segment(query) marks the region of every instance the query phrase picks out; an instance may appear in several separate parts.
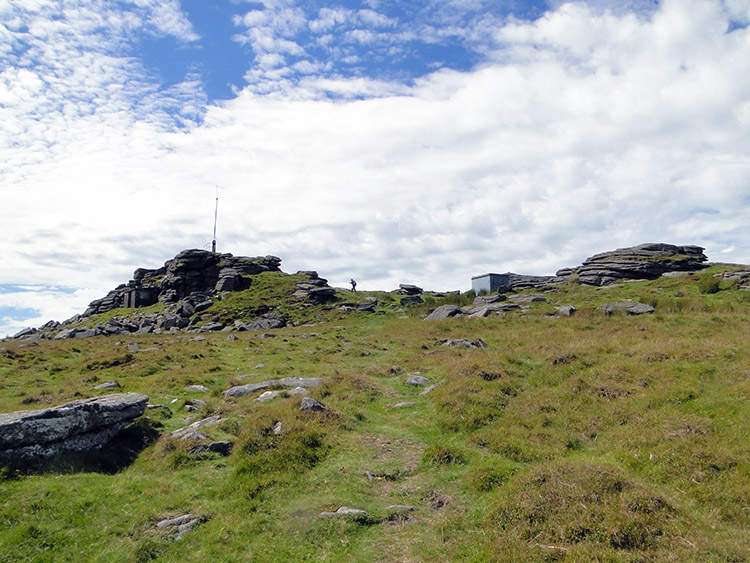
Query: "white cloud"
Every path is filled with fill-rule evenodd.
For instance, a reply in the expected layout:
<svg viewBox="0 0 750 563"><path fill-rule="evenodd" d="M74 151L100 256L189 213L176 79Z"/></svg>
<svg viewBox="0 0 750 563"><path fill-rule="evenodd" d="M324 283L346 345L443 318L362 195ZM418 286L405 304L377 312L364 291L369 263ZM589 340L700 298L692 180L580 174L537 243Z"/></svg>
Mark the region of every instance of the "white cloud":
<svg viewBox="0 0 750 563"><path fill-rule="evenodd" d="M471 276L489 270L551 273L599 251L649 241L705 245L711 258L737 262L750 262L750 136L750 31L740 28L726 34L730 15L726 3L667 1L652 15L622 13L567 4L534 22L508 22L496 31L497 45L482 65L469 72L439 71L408 84L318 73L318 60L291 61L275 33L248 76L255 84L221 105L200 106L200 84L190 79L171 92L160 92L145 78L141 68L106 45L80 47L63 28L40 23L36 33L51 44L24 37L39 65L8 65L0 81L0 176L4 190L0 245L5 265L0 283L30 283L92 289L60 300L68 310L81 311L91 299L126 281L136 267L157 267L184 248L204 246L211 238L215 185L220 185L219 249L237 254L277 254L286 272L313 268L339 286L354 276L363 288L393 288L406 281L434 289L467 289ZM28 295L0 298L0 306L39 308L41 322L63 311ZM203 121L182 129L173 126L176 114L203 111ZM306 77L290 79L295 63ZM732 15L746 8L736 3Z"/></svg>

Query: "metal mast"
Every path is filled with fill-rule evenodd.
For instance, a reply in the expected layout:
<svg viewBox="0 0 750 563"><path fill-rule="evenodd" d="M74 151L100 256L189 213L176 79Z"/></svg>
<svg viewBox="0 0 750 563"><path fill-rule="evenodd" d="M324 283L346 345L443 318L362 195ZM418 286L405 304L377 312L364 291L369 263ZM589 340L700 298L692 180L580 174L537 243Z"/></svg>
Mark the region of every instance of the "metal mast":
<svg viewBox="0 0 750 563"><path fill-rule="evenodd" d="M214 226L213 233L212 248L212 252L216 252L217 243L216 238L217 225L218 211L218 200L219 202L218 193L218 184L216 190L215 211Z"/></svg>

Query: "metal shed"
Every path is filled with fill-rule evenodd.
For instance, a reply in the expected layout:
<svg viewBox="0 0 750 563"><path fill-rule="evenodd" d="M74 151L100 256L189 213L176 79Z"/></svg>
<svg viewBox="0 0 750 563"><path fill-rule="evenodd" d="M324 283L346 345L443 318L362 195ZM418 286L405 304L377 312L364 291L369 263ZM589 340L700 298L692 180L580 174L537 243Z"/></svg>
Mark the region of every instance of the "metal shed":
<svg viewBox="0 0 750 563"><path fill-rule="evenodd" d="M472 289L478 296L481 292L490 293L494 293L506 290L509 286L509 276L505 274L488 273L481 275L472 277Z"/></svg>

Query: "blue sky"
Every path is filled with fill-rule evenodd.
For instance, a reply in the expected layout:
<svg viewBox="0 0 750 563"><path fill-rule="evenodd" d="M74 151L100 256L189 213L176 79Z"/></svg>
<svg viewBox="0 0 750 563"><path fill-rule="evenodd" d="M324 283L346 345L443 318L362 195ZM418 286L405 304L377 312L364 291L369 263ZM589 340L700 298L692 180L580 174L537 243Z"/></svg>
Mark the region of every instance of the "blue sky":
<svg viewBox="0 0 750 563"><path fill-rule="evenodd" d="M212 237L214 196L219 186L219 250L240 255L278 255L286 272L313 268L339 286L356 277L362 289L389 289L408 282L434 289L468 289L472 275L492 270L547 274L604 250L646 242L703 245L712 260L750 263L750 80L750 0L581 1L395 0L342 1L280 0L210 2L205 0L0 0L0 185L5 203L0 209L0 335L72 316L144 267L157 267L183 249L206 246Z"/></svg>

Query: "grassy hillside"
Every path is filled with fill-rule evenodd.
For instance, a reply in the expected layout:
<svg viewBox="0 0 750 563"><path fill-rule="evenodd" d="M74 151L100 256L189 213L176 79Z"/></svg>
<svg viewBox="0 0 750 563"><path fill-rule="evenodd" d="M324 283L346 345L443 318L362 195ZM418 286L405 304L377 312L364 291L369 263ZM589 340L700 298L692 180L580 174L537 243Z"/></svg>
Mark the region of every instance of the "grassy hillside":
<svg viewBox="0 0 750 563"><path fill-rule="evenodd" d="M709 284L718 266L706 273L599 289L570 284L544 294L549 302L486 319L425 322L421 317L442 300L401 312L393 294L341 294L345 301L379 297L378 314L343 313L336 308L287 303L263 282L214 306L218 317L256 311L265 305L289 306L284 312L299 323L265 339L258 333L210 333L197 342L191 333L0 344L0 412L44 407L108 392L92 390L95 384L116 379L125 391L141 392L168 409L152 409L101 456L66 457L38 470L0 469L0 560L5 561L516 561L748 561L750 540L750 294L725 283ZM300 411L300 398L286 393L268 402L254 401L259 393L231 400L220 393L231 386L288 376L321 377L324 384L309 391L328 408L320 413ZM192 419L220 413L223 421L204 430L213 439L235 442L231 456L188 453L194 443L164 436ZM654 315L605 317L596 307L626 297L656 306ZM180 539L155 523L187 512L200 517L200 523ZM482 338L488 348L444 346L445 340ZM346 505L368 513L341 518L319 516ZM573 304L578 310L573 317L555 317L554 305ZM431 381L424 386L407 385L407 376L418 373ZM206 385L208 393L184 391L191 384ZM206 402L194 413L186 409L194 398Z"/></svg>

